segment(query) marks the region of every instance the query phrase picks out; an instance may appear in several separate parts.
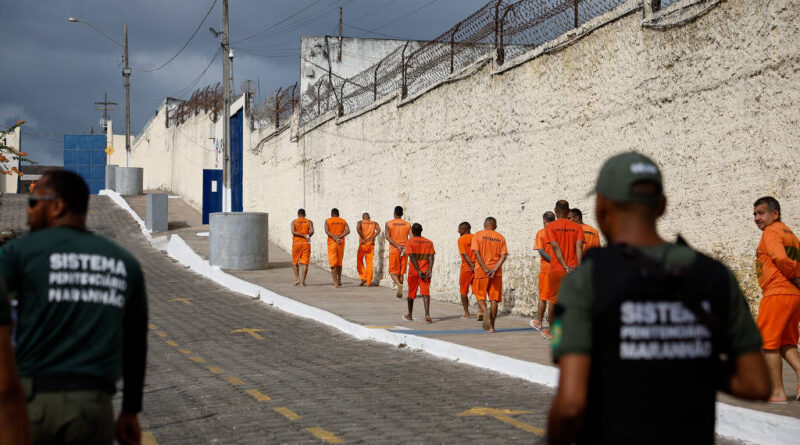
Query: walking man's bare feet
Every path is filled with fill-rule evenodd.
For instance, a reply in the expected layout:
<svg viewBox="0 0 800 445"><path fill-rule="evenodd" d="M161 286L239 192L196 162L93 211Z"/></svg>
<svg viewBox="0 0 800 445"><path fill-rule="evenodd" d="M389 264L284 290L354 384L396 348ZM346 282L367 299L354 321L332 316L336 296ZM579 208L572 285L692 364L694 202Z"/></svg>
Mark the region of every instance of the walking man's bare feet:
<svg viewBox="0 0 800 445"><path fill-rule="evenodd" d="M295 281L293 285L296 286L300 284L300 283L299 281Z"/></svg>
<svg viewBox="0 0 800 445"><path fill-rule="evenodd" d="M361 286L365 286L366 282L366 280L361 280L360 284L358 285Z"/></svg>
<svg viewBox="0 0 800 445"><path fill-rule="evenodd" d="M404 315L403 316L403 320L408 321L413 321L413 320L410 314L406 314Z"/></svg>

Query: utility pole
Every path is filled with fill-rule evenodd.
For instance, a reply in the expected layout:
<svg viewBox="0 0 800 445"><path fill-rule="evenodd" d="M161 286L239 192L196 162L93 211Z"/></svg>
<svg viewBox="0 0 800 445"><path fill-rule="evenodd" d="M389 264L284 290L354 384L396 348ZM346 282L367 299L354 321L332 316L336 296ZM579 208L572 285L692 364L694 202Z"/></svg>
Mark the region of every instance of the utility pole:
<svg viewBox="0 0 800 445"><path fill-rule="evenodd" d="M341 63L342 55L342 40L343 28L342 30L343 24L343 7L340 6L339 11L338 46L338 52L337 61Z"/></svg>
<svg viewBox="0 0 800 445"><path fill-rule="evenodd" d="M131 70L129 66L128 45L128 32L127 23L124 26L124 66L122 74L123 74L125 91L125 129L126 151L126 167L130 167L130 155L131 151L130 134L130 80Z"/></svg>
<svg viewBox="0 0 800 445"><path fill-rule="evenodd" d="M103 111L103 127L106 128L108 124L109 119L109 115L108 111L116 110L117 103L108 101L107 92L104 95L104 102L95 102L96 110Z"/></svg>
<svg viewBox="0 0 800 445"><path fill-rule="evenodd" d="M222 9L223 22L222 27L222 39L221 43L223 52L223 102L224 106L223 115L224 144L223 155L223 212L232 212L231 200L230 149L230 120L231 90L230 92L231 76L230 61L232 54L229 43L229 21L228 0L223 0Z"/></svg>

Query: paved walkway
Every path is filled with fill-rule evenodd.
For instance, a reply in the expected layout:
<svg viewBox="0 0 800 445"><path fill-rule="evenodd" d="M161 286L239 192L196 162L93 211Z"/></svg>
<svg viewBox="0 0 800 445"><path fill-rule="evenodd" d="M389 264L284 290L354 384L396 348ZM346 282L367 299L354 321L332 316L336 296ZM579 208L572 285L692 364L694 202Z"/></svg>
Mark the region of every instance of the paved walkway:
<svg viewBox="0 0 800 445"><path fill-rule="evenodd" d="M432 324L424 322L424 312L421 301L416 302L414 309L415 321L408 322L401 319L407 308L406 299L396 299L394 289L382 287L358 287L359 280L343 278L343 288L333 289L329 270L313 266L309 270L306 287L293 286L294 277L291 266L291 255L274 245L270 245L270 269L254 271L226 271L232 275L271 290L279 294L322 309L364 326L412 333L484 350L522 360L551 365L550 343L529 327L529 319L507 314L500 315L496 323L497 334L485 333L474 317L476 308L471 308L472 320L461 320L462 308L459 304L431 301ZM208 231L208 226L201 223L201 214L177 197L169 199L169 232L152 234L155 236L178 234L201 257L208 259L208 237L197 235ZM783 405L770 405L765 403L741 401L721 393L718 400L734 405L771 413L800 418L800 402ZM145 219L146 207L145 195L124 198L135 212ZM796 378L789 365L784 363L784 378L787 394L794 395ZM653 382L653 390L658 391L658 382Z"/></svg>

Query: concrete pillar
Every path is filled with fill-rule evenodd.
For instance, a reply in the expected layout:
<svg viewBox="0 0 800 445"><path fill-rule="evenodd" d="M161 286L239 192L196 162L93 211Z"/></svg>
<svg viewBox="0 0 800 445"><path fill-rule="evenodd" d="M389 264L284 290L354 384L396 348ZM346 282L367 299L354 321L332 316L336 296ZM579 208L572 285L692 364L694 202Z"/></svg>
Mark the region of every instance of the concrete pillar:
<svg viewBox="0 0 800 445"><path fill-rule="evenodd" d="M269 267L268 249L269 245L268 226L268 213L240 212L226 213L220 212L210 214L209 219L210 242L209 247L209 261L212 266L218 266L223 269L244 270L265 269Z"/></svg>
<svg viewBox="0 0 800 445"><path fill-rule="evenodd" d="M105 189L110 190L116 190L116 173L117 165L105 165Z"/></svg>
<svg viewBox="0 0 800 445"><path fill-rule="evenodd" d="M146 197L147 210L146 217L146 228L151 231L156 232L164 232L168 230L168 194L148 194Z"/></svg>
<svg viewBox="0 0 800 445"><path fill-rule="evenodd" d="M134 167L117 167L116 172L116 186L115 190L121 195L125 196L132 195L141 195L143 191L143 169Z"/></svg>

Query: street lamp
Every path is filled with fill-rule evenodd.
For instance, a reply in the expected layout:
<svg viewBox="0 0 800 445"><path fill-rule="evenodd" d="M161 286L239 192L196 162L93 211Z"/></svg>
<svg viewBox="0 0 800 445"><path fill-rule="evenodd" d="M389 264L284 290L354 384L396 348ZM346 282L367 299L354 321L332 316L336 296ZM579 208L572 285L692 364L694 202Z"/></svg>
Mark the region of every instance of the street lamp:
<svg viewBox="0 0 800 445"><path fill-rule="evenodd" d="M127 24L124 25L124 45L120 43L100 29L85 21L80 20L74 17L69 17L67 21L74 23L83 23L124 49L124 67L122 73L125 90L125 112L126 116L125 121L126 153L126 167L130 167L130 153L131 149L130 138L130 82L131 68L129 67L128 46L128 41Z"/></svg>

